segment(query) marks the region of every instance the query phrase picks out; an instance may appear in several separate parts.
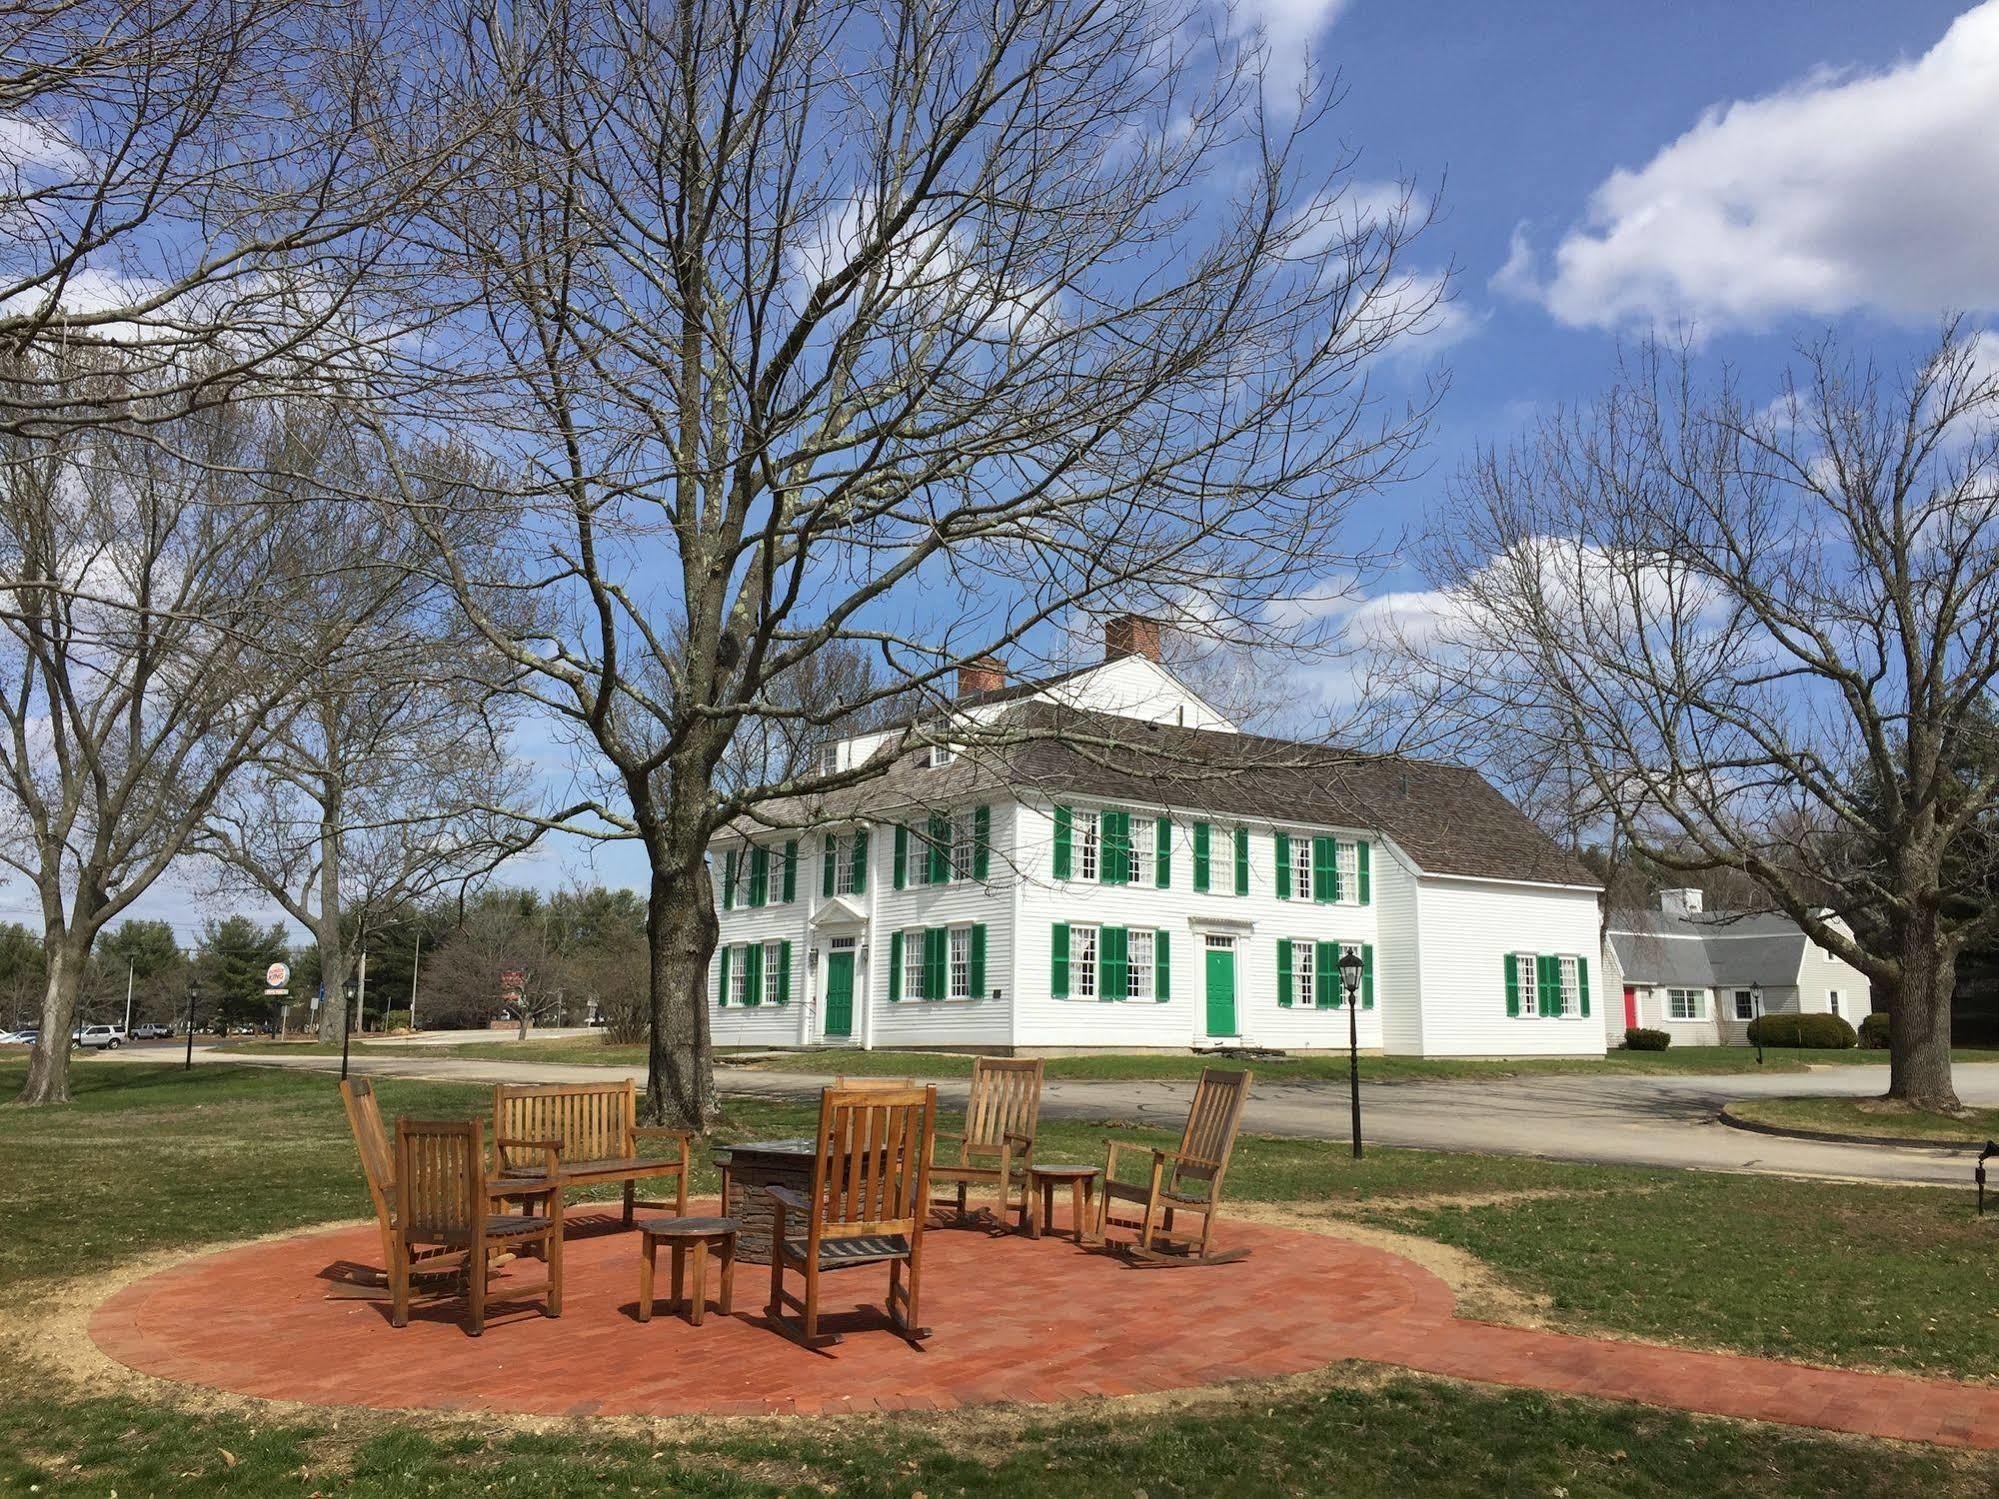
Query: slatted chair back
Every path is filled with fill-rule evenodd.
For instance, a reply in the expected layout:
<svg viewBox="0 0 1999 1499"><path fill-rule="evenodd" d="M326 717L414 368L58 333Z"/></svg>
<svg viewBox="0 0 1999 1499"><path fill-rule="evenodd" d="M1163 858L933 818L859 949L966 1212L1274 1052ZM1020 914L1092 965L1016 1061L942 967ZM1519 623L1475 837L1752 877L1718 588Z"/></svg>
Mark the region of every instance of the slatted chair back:
<svg viewBox="0 0 1999 1499"><path fill-rule="evenodd" d="M1044 1064L1040 1058L1018 1059L980 1057L975 1060L964 1135L965 1152L997 1152L1011 1135L1027 1143L1016 1147L1025 1155L1031 1155L1033 1139L1036 1133Z"/></svg>
<svg viewBox="0 0 1999 1499"><path fill-rule="evenodd" d="M1251 1074L1248 1070L1236 1072L1205 1068L1201 1074L1180 1144L1181 1158L1176 1164L1171 1186L1177 1190L1218 1188L1228 1166L1249 1089Z"/></svg>
<svg viewBox="0 0 1999 1499"><path fill-rule="evenodd" d="M823 1090L811 1198L813 1209L808 1237L818 1241L877 1236L916 1236L927 1208L929 1158L935 1129L936 1091L934 1085L886 1087L873 1084Z"/></svg>
<svg viewBox="0 0 1999 1499"><path fill-rule="evenodd" d="M495 1088L495 1137L505 1140L556 1141L564 1164L619 1159L631 1154L636 1113L634 1084L628 1079L618 1083L535 1085L501 1085Z"/></svg>
<svg viewBox="0 0 1999 1499"><path fill-rule="evenodd" d="M371 1081L366 1078L356 1077L341 1080L339 1085L349 1125L354 1137L369 1192L378 1221L386 1231L391 1221L395 1202L395 1176L393 1152Z"/></svg>
<svg viewBox="0 0 1999 1499"><path fill-rule="evenodd" d="M407 1242L442 1243L468 1241L486 1209L482 1121L457 1122L398 1119L396 1133L396 1180L398 1229Z"/></svg>

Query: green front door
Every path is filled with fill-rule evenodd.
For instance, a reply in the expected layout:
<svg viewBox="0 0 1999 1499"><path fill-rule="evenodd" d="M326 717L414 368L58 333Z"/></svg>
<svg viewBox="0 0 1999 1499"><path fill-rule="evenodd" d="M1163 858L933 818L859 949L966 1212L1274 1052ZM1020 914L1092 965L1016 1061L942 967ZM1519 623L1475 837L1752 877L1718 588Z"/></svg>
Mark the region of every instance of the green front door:
<svg viewBox="0 0 1999 1499"><path fill-rule="evenodd" d="M853 1002L854 954L851 950L829 952L828 958L827 988L824 1032L826 1036L844 1038L851 1035Z"/></svg>
<svg viewBox="0 0 1999 1499"><path fill-rule="evenodd" d="M1206 1010L1207 1032L1210 1037L1234 1037L1237 1033L1235 998L1235 952L1233 944L1219 945L1210 943L1206 952Z"/></svg>

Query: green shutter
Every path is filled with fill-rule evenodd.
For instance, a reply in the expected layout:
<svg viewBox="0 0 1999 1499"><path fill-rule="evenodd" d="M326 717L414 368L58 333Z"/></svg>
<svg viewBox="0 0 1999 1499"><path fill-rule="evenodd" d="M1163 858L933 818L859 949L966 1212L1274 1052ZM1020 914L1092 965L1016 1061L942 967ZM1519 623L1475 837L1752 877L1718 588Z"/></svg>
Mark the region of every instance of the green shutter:
<svg viewBox="0 0 1999 1499"><path fill-rule="evenodd" d="M895 826L893 872L893 885L896 890L905 889L907 876L908 829L905 825L899 824Z"/></svg>
<svg viewBox="0 0 1999 1499"><path fill-rule="evenodd" d="M1289 939L1277 939L1277 999L1281 1007L1293 1007L1294 974L1292 944Z"/></svg>
<svg viewBox="0 0 1999 1499"><path fill-rule="evenodd" d="M1551 955L1538 955L1536 961L1537 1014L1544 1017L1555 1015L1559 1003L1559 958Z"/></svg>
<svg viewBox="0 0 1999 1499"><path fill-rule="evenodd" d="M1336 902L1339 896L1336 851L1336 842L1331 836L1315 836L1312 843L1313 899L1321 903Z"/></svg>
<svg viewBox="0 0 1999 1499"><path fill-rule="evenodd" d="M891 934L890 953L890 973L888 977L888 999L892 1002L900 1001L903 976L904 934L900 929Z"/></svg>
<svg viewBox="0 0 1999 1499"><path fill-rule="evenodd" d="M857 896L864 894L866 890L869 855L869 832L865 829L858 829L852 836L852 873L851 877L852 893Z"/></svg>
<svg viewBox="0 0 1999 1499"><path fill-rule="evenodd" d="M1170 888L1171 882L1173 825L1169 817L1161 816L1155 821L1155 885L1159 888Z"/></svg>
<svg viewBox="0 0 1999 1499"><path fill-rule="evenodd" d="M1155 932L1154 941L1155 983L1155 999L1159 1002L1168 1002L1171 997L1170 966L1170 933L1162 929Z"/></svg>
<svg viewBox="0 0 1999 1499"><path fill-rule="evenodd" d="M1070 946L1070 926L1066 923L1057 923L1052 926L1051 943L1051 996L1058 999L1069 997Z"/></svg>
<svg viewBox="0 0 1999 1499"><path fill-rule="evenodd" d="M1506 1002L1506 1011L1509 1017L1517 1017L1520 1013L1520 997L1518 983L1518 971L1515 954L1509 953L1504 956L1504 987Z"/></svg>
<svg viewBox="0 0 1999 1499"><path fill-rule="evenodd" d="M1247 896L1249 892L1249 830L1243 826L1235 829L1234 848L1234 873L1235 895Z"/></svg>
<svg viewBox="0 0 1999 1499"><path fill-rule="evenodd" d="M989 877L991 845L991 809L989 805L980 805L974 811L974 861L973 874L976 879L983 881Z"/></svg>
<svg viewBox="0 0 1999 1499"><path fill-rule="evenodd" d="M1196 892L1204 893L1209 891L1211 886L1211 849L1212 829L1209 823L1204 821L1193 824L1193 885Z"/></svg>
<svg viewBox="0 0 1999 1499"><path fill-rule="evenodd" d="M717 1005L726 1006L728 993L731 947L723 946L719 951L718 983L717 988Z"/></svg>
<svg viewBox="0 0 1999 1499"><path fill-rule="evenodd" d="M725 853L724 864L723 897L722 907L725 911L733 909L738 869L738 856L735 850L730 850Z"/></svg>
<svg viewBox="0 0 1999 1499"><path fill-rule="evenodd" d="M971 931L969 962L969 987L972 998L984 998L987 992L986 979L987 928L984 923L973 924Z"/></svg>
<svg viewBox="0 0 1999 1499"><path fill-rule="evenodd" d="M788 1004L791 997L791 966L792 944L790 940L783 940L780 947L778 1003Z"/></svg>
<svg viewBox="0 0 1999 1499"><path fill-rule="evenodd" d="M951 852L952 828L950 815L940 811L929 813L926 838L928 843L927 878L930 885L947 884L951 878Z"/></svg>
<svg viewBox="0 0 1999 1499"><path fill-rule="evenodd" d="M1340 953L1338 943L1320 942L1315 945L1315 1002L1318 1007L1343 1007L1342 973L1338 965Z"/></svg>
<svg viewBox="0 0 1999 1499"><path fill-rule="evenodd" d="M835 895L835 866L838 856L838 841L835 835L829 834L823 838L822 863L822 897L829 899Z"/></svg>
<svg viewBox="0 0 1999 1499"><path fill-rule="evenodd" d="M794 903L796 897L796 878L798 845L795 839L786 841L783 853L782 898L784 904Z"/></svg>
<svg viewBox="0 0 1999 1499"><path fill-rule="evenodd" d="M1275 864L1274 875L1276 896L1280 899L1289 899L1291 895L1291 851L1289 835L1281 832L1274 835L1274 854Z"/></svg>
<svg viewBox="0 0 1999 1499"><path fill-rule="evenodd" d="M1577 961L1580 1015L1586 1019L1591 1014L1587 957L1577 956Z"/></svg>
<svg viewBox="0 0 1999 1499"><path fill-rule="evenodd" d="M1067 880L1072 877L1073 857L1073 810L1065 805L1057 805L1054 810L1054 878Z"/></svg>
<svg viewBox="0 0 1999 1499"><path fill-rule="evenodd" d="M769 850L766 846L758 845L751 848L749 905L753 908L761 908L767 904L769 885Z"/></svg>
<svg viewBox="0 0 1999 1499"><path fill-rule="evenodd" d="M948 990L948 928L927 928L924 933L924 999L929 1000L940 1000L946 997Z"/></svg>
<svg viewBox="0 0 1999 1499"><path fill-rule="evenodd" d="M1127 933L1124 927L1105 926L1101 928L1099 970L1099 1000L1105 1002L1127 999L1129 986Z"/></svg>
<svg viewBox="0 0 1999 1499"><path fill-rule="evenodd" d="M745 1005L752 1007L760 1006L762 997L763 952L761 943L752 943L746 948L744 966L745 988Z"/></svg>
<svg viewBox="0 0 1999 1499"><path fill-rule="evenodd" d="M1106 810L1100 814L1099 831L1099 883L1119 885L1129 883L1130 861L1129 812Z"/></svg>
<svg viewBox="0 0 1999 1499"><path fill-rule="evenodd" d="M1356 896L1359 904L1364 905L1371 904L1370 842L1363 840L1356 844L1357 886Z"/></svg>
<svg viewBox="0 0 1999 1499"><path fill-rule="evenodd" d="M1362 976L1362 1008L1369 1010L1374 1009L1374 949L1372 944L1363 944L1361 950L1363 963Z"/></svg>

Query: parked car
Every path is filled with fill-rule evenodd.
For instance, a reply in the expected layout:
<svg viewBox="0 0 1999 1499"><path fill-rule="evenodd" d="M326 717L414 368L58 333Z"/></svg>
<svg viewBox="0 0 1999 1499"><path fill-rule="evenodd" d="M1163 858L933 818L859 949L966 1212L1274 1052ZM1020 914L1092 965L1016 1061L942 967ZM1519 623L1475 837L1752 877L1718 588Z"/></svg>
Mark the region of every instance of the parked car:
<svg viewBox="0 0 1999 1499"><path fill-rule="evenodd" d="M149 1040L170 1039L173 1034L172 1026L161 1023L146 1023L135 1026L130 1036L134 1040Z"/></svg>
<svg viewBox="0 0 1999 1499"><path fill-rule="evenodd" d="M32 1046L38 1037L38 1029L34 1028L0 1032L0 1044L28 1046Z"/></svg>
<svg viewBox="0 0 1999 1499"><path fill-rule="evenodd" d="M106 1024L81 1026L73 1035L74 1044L89 1049L115 1049L124 1043L127 1038L123 1028Z"/></svg>

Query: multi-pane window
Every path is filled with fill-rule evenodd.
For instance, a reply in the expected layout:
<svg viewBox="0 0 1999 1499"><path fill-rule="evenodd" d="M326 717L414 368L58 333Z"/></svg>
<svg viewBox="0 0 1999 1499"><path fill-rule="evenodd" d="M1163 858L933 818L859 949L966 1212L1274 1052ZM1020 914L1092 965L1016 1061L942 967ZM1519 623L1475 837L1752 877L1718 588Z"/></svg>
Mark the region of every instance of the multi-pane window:
<svg viewBox="0 0 1999 1499"><path fill-rule="evenodd" d="M747 947L739 945L726 950L728 960L728 991L725 1004L741 1007L746 1001L746 961Z"/></svg>
<svg viewBox="0 0 1999 1499"><path fill-rule="evenodd" d="M1313 886L1313 857L1312 840L1308 837L1297 836L1292 838L1290 846L1290 855L1292 867L1292 888L1294 897L1300 899L1311 899L1315 893Z"/></svg>
<svg viewBox="0 0 1999 1499"><path fill-rule="evenodd" d="M838 895L855 894L854 864L855 838L852 834L831 839L830 854L834 861L834 892Z"/></svg>
<svg viewBox="0 0 1999 1499"><path fill-rule="evenodd" d="M1127 933L1127 976L1126 997L1133 999L1151 999L1154 991L1154 932L1150 929L1131 928Z"/></svg>
<svg viewBox="0 0 1999 1499"><path fill-rule="evenodd" d="M1522 953L1514 956L1515 971L1519 1000L1519 1013L1525 1017L1540 1014L1540 996L1538 990L1538 961L1535 955Z"/></svg>
<svg viewBox="0 0 1999 1499"><path fill-rule="evenodd" d="M1070 992L1075 998L1096 999L1098 990L1098 949L1099 929L1092 926L1072 926L1070 933Z"/></svg>
<svg viewBox="0 0 1999 1499"><path fill-rule="evenodd" d="M1130 825L1130 845L1128 865L1128 882L1137 885L1150 885L1154 882L1157 824L1151 816L1135 816Z"/></svg>
<svg viewBox="0 0 1999 1499"><path fill-rule="evenodd" d="M914 940L904 940L904 969L902 993L914 997L921 997L925 992L925 945L919 933Z"/></svg>
<svg viewBox="0 0 1999 1499"><path fill-rule="evenodd" d="M1075 835L1078 852L1078 877L1087 880L1097 879L1099 874L1100 840L1100 814L1095 811L1080 811L1075 814Z"/></svg>
<svg viewBox="0 0 1999 1499"><path fill-rule="evenodd" d="M1704 991L1699 989L1669 988L1667 992L1667 1012L1670 1019L1678 1021L1692 1021L1701 1019L1704 1006Z"/></svg>
<svg viewBox="0 0 1999 1499"><path fill-rule="evenodd" d="M929 763L932 768L939 768L950 764L956 759L956 752L948 745L938 744L931 747Z"/></svg>
<svg viewBox="0 0 1999 1499"><path fill-rule="evenodd" d="M955 880L971 880L974 876L975 840L974 816L970 808L954 813L950 821L951 835L951 877Z"/></svg>
<svg viewBox="0 0 1999 1499"><path fill-rule="evenodd" d="M971 952L972 932L970 927L952 927L949 932L947 996L952 999L967 999L972 997L971 978Z"/></svg>
<svg viewBox="0 0 1999 1499"><path fill-rule="evenodd" d="M1316 943L1306 940L1295 940L1290 945L1294 987L1294 1004L1299 1007L1311 1008L1316 1002Z"/></svg>
<svg viewBox="0 0 1999 1499"><path fill-rule="evenodd" d="M1836 1017L1841 1015L1841 996L1838 990L1828 991L1828 1001L1829 1013Z"/></svg>
<svg viewBox="0 0 1999 1499"><path fill-rule="evenodd" d="M1344 903L1353 904L1359 901L1358 848L1355 843L1342 841L1336 844L1336 866L1340 899Z"/></svg>
<svg viewBox="0 0 1999 1499"><path fill-rule="evenodd" d="M771 941L763 944L762 960L763 978L763 999L766 1004L782 1004L789 998L782 987L785 978L782 941Z"/></svg>
<svg viewBox="0 0 1999 1499"><path fill-rule="evenodd" d="M1557 967L1559 982L1556 1013L1566 1016L1580 1014L1580 991L1577 962L1574 956L1563 956L1558 961Z"/></svg>
<svg viewBox="0 0 1999 1499"><path fill-rule="evenodd" d="M1735 1018L1739 1021L1749 1021L1754 1019L1754 1007L1753 990L1737 989L1733 996Z"/></svg>

